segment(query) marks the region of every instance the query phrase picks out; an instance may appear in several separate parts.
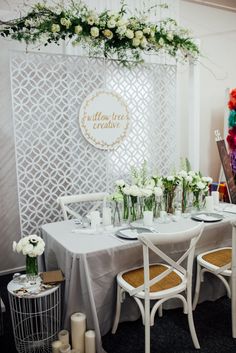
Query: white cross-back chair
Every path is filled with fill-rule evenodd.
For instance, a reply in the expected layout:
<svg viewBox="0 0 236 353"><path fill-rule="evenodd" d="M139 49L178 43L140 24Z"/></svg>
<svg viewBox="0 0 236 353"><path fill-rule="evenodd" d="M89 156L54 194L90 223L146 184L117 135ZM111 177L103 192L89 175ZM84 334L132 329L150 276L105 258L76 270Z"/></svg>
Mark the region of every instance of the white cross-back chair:
<svg viewBox="0 0 236 353"><path fill-rule="evenodd" d="M138 238L143 246L143 267L136 268L124 271L117 275L117 297L116 312L112 331L113 335L117 329L119 321L121 308L121 303L123 302L125 293L127 293L134 298L140 310L145 328L145 353L150 353L150 326L154 326L154 320L156 312L158 309L161 317L162 304L166 301L173 298L177 298L182 301L185 314L188 314L188 319L189 327L195 348L200 348L194 325L192 313L192 269L196 244L200 237L203 230L203 224L199 224L193 228L186 231L173 233L145 233L138 234ZM180 258L175 261L158 247L170 244L176 244L181 242L188 242L188 248ZM161 263L149 264L149 249L161 258ZM150 312L150 300L156 301ZM187 258L187 265L185 270L182 264ZM186 298L182 293L186 291Z"/></svg>
<svg viewBox="0 0 236 353"><path fill-rule="evenodd" d="M81 215L77 212L69 207L70 204L72 204L84 202L89 202L94 203L92 209L91 207L90 212L96 210L101 204L102 201L105 204L108 193L102 192L104 193L99 193L81 194L66 196L62 196L57 199L57 201L61 208L63 214L64 220L68 220L68 215L69 215L75 218L81 218Z"/></svg>
<svg viewBox="0 0 236 353"><path fill-rule="evenodd" d="M231 291L229 279L231 278L232 273L231 269L232 249L231 247L222 247L224 248L219 248L202 253L197 256L197 272L195 290L194 298L193 303L193 311L196 308L199 298L201 282L205 281L204 280L204 275L206 272L210 273L214 275L220 279L224 285L226 289L228 297L231 298Z"/></svg>

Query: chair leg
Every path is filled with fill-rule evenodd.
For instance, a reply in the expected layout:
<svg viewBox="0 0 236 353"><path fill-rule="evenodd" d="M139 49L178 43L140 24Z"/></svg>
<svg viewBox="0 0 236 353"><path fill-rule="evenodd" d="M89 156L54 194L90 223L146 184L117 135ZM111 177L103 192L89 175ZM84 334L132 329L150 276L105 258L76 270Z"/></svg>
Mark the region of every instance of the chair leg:
<svg viewBox="0 0 236 353"><path fill-rule="evenodd" d="M150 353L150 303L149 299L145 298L145 353Z"/></svg>
<svg viewBox="0 0 236 353"><path fill-rule="evenodd" d="M115 317L112 329L112 334L115 334L119 323L121 309L122 297L122 290L118 283L117 284L117 295L116 306L116 310Z"/></svg>
<svg viewBox="0 0 236 353"><path fill-rule="evenodd" d="M199 299L200 290L201 280L201 267L199 263L197 263L197 271L196 280L195 291L193 303L193 306L192 307L194 311L196 307Z"/></svg>
<svg viewBox="0 0 236 353"><path fill-rule="evenodd" d="M163 315L163 308L161 304L158 309L158 317L162 317Z"/></svg>
<svg viewBox="0 0 236 353"><path fill-rule="evenodd" d="M192 298L191 289L191 285L188 285L187 292L187 296L188 314L188 322L191 335L194 346L196 349L200 349L200 347L198 339L196 333L193 319L192 304Z"/></svg>

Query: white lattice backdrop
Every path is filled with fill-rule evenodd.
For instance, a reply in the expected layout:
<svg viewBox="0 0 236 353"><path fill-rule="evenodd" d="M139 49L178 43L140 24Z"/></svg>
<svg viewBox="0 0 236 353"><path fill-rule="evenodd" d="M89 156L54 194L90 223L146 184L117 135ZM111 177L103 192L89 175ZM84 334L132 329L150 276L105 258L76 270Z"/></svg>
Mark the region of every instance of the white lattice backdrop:
<svg viewBox="0 0 236 353"><path fill-rule="evenodd" d="M176 160L176 105L176 66L151 64L137 67L131 70L121 67L115 62L110 61L106 63L102 60L82 57L57 55L13 53L11 57L11 69L13 112L14 117L18 184L18 193L22 233L27 234L37 231L39 226L48 222L59 220L61 216L56 202L57 196L65 194L85 193L111 190L115 179L128 177L131 165L139 166L144 160L148 161L150 170L167 175L172 170ZM81 134L78 123L78 114L82 101L92 90L104 87L113 89L122 95L128 103L132 118L132 127L128 138L117 150L109 152L99 150L88 143Z"/></svg>

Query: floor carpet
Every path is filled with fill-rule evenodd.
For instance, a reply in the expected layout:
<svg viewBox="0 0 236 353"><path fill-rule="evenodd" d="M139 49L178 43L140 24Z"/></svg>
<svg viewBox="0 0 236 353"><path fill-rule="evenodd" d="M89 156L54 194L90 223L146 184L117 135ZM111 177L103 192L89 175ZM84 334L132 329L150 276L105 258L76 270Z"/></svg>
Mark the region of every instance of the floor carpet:
<svg viewBox="0 0 236 353"><path fill-rule="evenodd" d="M206 302L197 306L194 316L195 325L201 348L198 353L236 353L236 340L231 337L231 307L230 300L225 297L213 302ZM187 316L183 314L181 309L167 310L163 312L163 318L156 318L155 326L151 328L151 353L195 353L198 351L194 349L188 327ZM109 333L103 337L103 346L107 353L144 353L144 328L140 320L133 322L128 322L120 324L115 335ZM6 311L3 315L3 321L4 331L0 338L0 353L17 353L14 344L14 340L12 332L6 285L10 281L11 276L0 276L0 293L6 307Z"/></svg>

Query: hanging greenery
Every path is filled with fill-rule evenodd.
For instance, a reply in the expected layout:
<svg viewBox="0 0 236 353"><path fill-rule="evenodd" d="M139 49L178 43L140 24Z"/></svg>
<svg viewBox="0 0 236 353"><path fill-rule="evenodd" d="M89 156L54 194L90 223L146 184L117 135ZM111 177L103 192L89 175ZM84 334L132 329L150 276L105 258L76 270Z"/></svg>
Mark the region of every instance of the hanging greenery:
<svg viewBox="0 0 236 353"><path fill-rule="evenodd" d="M90 56L103 56L106 58L115 58L125 65L132 61L135 64L142 62L142 53L168 54L173 57L184 60L197 59L199 55L199 50L197 46L190 37L188 31L178 26L175 20L169 18L156 23L152 23L148 21L147 16L148 12L143 15L140 14L128 17L127 12L127 5L122 1L120 10L116 13L106 10L99 14L88 8L85 4L71 0L70 4L64 7L59 4L52 7L45 3L38 3L31 7L28 13L22 17L5 22L0 21L0 35L30 44L39 42L46 46L53 43L59 44L60 41L70 39L73 45L81 44L89 49Z"/></svg>

